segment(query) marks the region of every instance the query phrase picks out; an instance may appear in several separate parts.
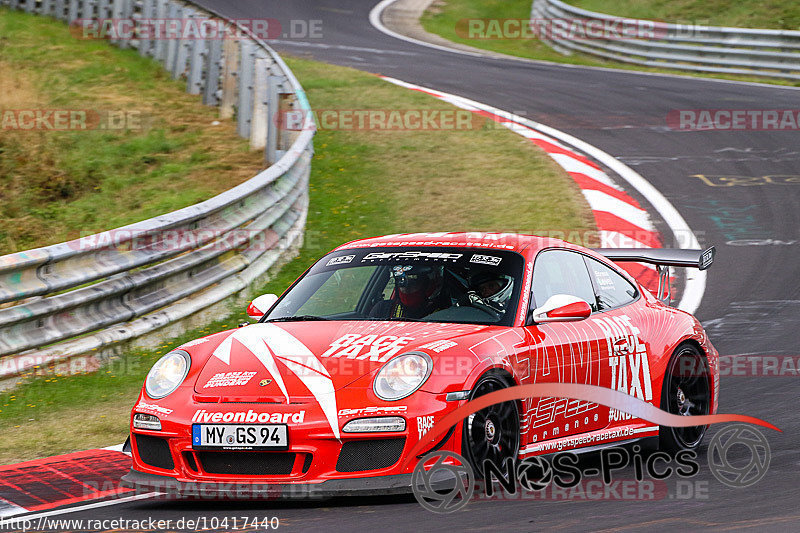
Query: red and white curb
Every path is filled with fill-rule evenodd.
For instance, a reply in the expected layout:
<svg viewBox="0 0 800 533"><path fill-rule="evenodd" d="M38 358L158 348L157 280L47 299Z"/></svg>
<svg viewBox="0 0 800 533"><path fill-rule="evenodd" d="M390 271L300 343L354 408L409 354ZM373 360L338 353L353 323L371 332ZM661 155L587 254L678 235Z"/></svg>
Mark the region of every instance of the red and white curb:
<svg viewBox="0 0 800 533"><path fill-rule="evenodd" d="M542 149L567 172L580 188L593 213L601 247L662 247L662 240L645 209L621 187L596 163L585 154L591 155L615 171L649 201L664 218L683 247L699 248L699 244L689 227L667 200L640 176L608 154L567 134L516 115L469 99L384 76L379 76L384 80L399 86L427 94L455 106L488 118L531 141ZM705 272L687 272L687 284L678 307L692 313L698 308L705 286ZM645 286L654 290L657 284L657 273L651 265L636 263L620 265Z"/></svg>
<svg viewBox="0 0 800 533"><path fill-rule="evenodd" d="M130 470L131 456L121 451L122 445L101 449L88 450L15 464L0 466L0 520L22 515L31 518L27 513L38 512L36 516L72 512L92 506L109 505L142 497L132 489L119 487L119 479ZM67 507L62 511L56 510Z"/></svg>

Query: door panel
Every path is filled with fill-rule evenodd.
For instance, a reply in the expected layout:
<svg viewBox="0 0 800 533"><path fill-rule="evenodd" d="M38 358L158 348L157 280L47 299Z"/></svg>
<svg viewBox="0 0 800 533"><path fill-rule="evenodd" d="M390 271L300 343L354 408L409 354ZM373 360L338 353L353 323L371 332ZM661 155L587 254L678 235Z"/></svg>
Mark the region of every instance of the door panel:
<svg viewBox="0 0 800 533"><path fill-rule="evenodd" d="M531 348L530 354L531 370L529 379L531 383L555 382L600 385L609 380L603 376L608 365L603 358L607 351L603 330L588 320L573 322L558 322L535 325L527 327ZM533 443L604 428L608 422L608 407L569 398L531 398L525 406L523 443ZM535 306L541 306L554 294L568 294L582 298L589 303L593 310L597 310L596 296L582 255L562 249L542 251L536 258L532 286L532 300Z"/></svg>

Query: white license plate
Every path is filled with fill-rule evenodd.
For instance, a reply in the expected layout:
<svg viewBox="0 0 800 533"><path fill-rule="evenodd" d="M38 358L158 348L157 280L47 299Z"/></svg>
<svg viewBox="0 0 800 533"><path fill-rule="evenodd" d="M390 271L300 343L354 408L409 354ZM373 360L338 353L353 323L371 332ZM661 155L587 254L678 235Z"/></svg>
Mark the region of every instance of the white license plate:
<svg viewBox="0 0 800 533"><path fill-rule="evenodd" d="M262 425L212 424L193 424L192 429L192 440L194 448L208 448L246 450L273 449L288 449L288 434L287 425L280 424Z"/></svg>

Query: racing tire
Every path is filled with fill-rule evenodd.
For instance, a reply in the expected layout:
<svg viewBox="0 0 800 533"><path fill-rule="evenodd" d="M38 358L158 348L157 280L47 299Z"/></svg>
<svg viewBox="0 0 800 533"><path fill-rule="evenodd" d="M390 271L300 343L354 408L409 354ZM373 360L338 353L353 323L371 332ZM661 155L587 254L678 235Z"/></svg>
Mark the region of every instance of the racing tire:
<svg viewBox="0 0 800 533"><path fill-rule="evenodd" d="M692 344L683 344L676 349L669 361L664 377L661 395L661 409L670 413L685 416L709 415L711 398L710 385L710 377L706 358L698 348ZM683 450L694 450L698 448L708 427L704 426L677 427L659 426L659 449L668 452L673 453Z"/></svg>
<svg viewBox="0 0 800 533"><path fill-rule="evenodd" d="M470 463L477 478L482 478L484 461L490 460L501 469L508 458L516 461L520 443L520 416L517 401L509 401L490 406L471 415L464 419L463 426L462 453ZM471 391L469 399L471 400L486 394L509 387L509 383L500 373L488 373L481 377Z"/></svg>

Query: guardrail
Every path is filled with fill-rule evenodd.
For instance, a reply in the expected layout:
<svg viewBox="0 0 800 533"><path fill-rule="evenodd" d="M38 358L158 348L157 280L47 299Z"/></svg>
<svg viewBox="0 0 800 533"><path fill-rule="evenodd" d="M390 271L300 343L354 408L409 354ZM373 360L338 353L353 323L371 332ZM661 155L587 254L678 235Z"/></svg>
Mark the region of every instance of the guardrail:
<svg viewBox="0 0 800 533"><path fill-rule="evenodd" d="M791 80L800 80L800 31L694 26L628 19L589 11L572 6L558 0L533 0L531 12L531 21L572 21L579 19L601 25L618 21L629 21L631 28L653 28L652 37L644 38L629 37L615 38L582 38L567 24L548 24L549 31L538 37L557 51L566 55L578 52L622 62L655 67L694 71L761 76Z"/></svg>
<svg viewBox="0 0 800 533"><path fill-rule="evenodd" d="M0 257L0 380L90 353L101 359L119 352L132 340L143 346L158 344L156 336L146 337L155 329L174 323L178 329L187 323L197 325L226 312L233 300L241 303L251 289L265 280L269 270L292 257L302 242L308 205L308 182L315 129L309 104L301 85L277 53L241 25L223 39L117 39L115 45L136 48L141 55L157 59L177 79L185 76L189 93L202 95L205 105L219 105L221 118L236 118L238 134L250 140L251 147L264 150L269 167L247 181L207 201L151 219L76 240ZM0 5L71 21L90 19L130 19L137 25L148 19L215 18L192 5L172 0L0 0ZM293 110L302 118L302 128L291 130L284 128L278 114Z"/></svg>

